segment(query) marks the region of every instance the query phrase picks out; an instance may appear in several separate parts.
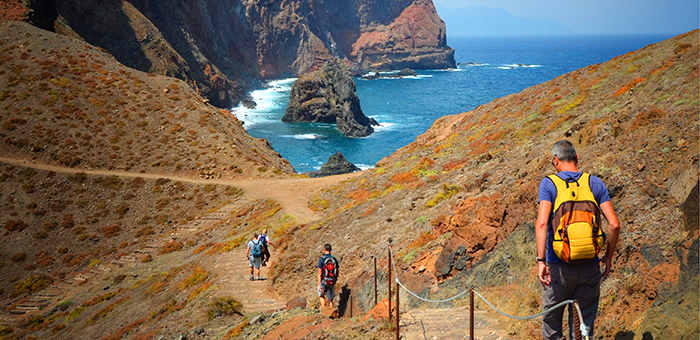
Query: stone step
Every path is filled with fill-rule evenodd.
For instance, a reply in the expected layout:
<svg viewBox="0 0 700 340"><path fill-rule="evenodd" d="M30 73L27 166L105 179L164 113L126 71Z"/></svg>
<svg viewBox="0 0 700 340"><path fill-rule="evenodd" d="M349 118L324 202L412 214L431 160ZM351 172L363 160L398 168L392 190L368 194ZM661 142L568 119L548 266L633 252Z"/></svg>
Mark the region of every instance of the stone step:
<svg viewBox="0 0 700 340"><path fill-rule="evenodd" d="M47 302L53 300L53 297L44 297L32 296L28 301L28 302L33 303L42 303Z"/></svg>
<svg viewBox="0 0 700 340"><path fill-rule="evenodd" d="M205 216L201 217L197 220L207 221L218 220L220 220L224 217L212 216Z"/></svg>
<svg viewBox="0 0 700 340"><path fill-rule="evenodd" d="M57 284L54 284L54 285L50 287L45 289L39 293L35 294L35 296L40 297L54 298L55 297L62 293L62 289L57 286Z"/></svg>
<svg viewBox="0 0 700 340"><path fill-rule="evenodd" d="M25 311L34 310L38 310L40 309L40 305L36 304L23 304L16 306L15 310L21 310Z"/></svg>
<svg viewBox="0 0 700 340"><path fill-rule="evenodd" d="M104 272L112 272L112 268L109 267L104 265L98 265L97 268L98 269Z"/></svg>

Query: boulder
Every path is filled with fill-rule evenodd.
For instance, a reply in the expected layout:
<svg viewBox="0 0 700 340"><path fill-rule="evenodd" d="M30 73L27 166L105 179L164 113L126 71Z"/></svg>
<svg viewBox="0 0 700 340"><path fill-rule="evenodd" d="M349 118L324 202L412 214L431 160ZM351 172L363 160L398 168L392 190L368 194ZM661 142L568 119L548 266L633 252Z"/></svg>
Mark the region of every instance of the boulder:
<svg viewBox="0 0 700 340"><path fill-rule="evenodd" d="M296 80L291 89L289 103L282 121L287 122L314 122L336 124L338 130L348 137L366 137L374 131L371 125L377 125L375 121L365 116L360 107L360 103L355 84L351 74L345 63L338 58L334 58L325 63L320 69L304 74Z"/></svg>
<svg viewBox="0 0 700 340"><path fill-rule="evenodd" d="M284 310L290 310L298 307L301 308L306 308L307 304L307 301L305 297L299 297L289 301L284 308Z"/></svg>
<svg viewBox="0 0 700 340"><path fill-rule="evenodd" d="M349 173L361 170L358 167L346 160L342 153L338 152L331 156L327 162L317 171L306 173L311 177L321 177L342 174Z"/></svg>
<svg viewBox="0 0 700 340"><path fill-rule="evenodd" d="M257 107L257 103L255 101L251 100L242 100L241 103L242 106L248 109L254 109Z"/></svg>
<svg viewBox="0 0 700 340"><path fill-rule="evenodd" d="M321 314L331 319L335 319L338 318L338 309L334 307L326 307L321 310Z"/></svg>
<svg viewBox="0 0 700 340"><path fill-rule="evenodd" d="M389 303L387 298L382 299L384 300L379 301L377 305L363 316L361 320L363 322L365 322L371 318L375 320L385 319L389 319ZM393 315L396 307L395 304L392 304L392 308L391 311Z"/></svg>

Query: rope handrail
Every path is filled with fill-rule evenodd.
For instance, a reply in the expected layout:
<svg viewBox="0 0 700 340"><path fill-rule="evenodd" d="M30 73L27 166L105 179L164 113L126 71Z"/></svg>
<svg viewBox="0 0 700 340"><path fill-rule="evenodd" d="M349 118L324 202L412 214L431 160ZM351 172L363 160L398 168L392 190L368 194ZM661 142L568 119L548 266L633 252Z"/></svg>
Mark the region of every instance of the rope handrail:
<svg viewBox="0 0 700 340"><path fill-rule="evenodd" d="M588 340L588 333L578 302L575 300L565 300L550 308L535 315L523 316L516 316L508 314L500 310L492 304L484 297L480 293L473 289L470 290L481 299L489 306L497 312L509 318L520 320L526 320L539 317L568 304L572 304L576 308L580 324L581 335ZM402 288L411 295L423 301L433 303L442 303L451 301L469 292L469 290L465 290L450 298L441 300L432 300L421 297L404 286L399 279L395 264L396 261L392 261L393 270L395 275L395 282ZM389 246L389 251L393 260L394 255L391 246Z"/></svg>

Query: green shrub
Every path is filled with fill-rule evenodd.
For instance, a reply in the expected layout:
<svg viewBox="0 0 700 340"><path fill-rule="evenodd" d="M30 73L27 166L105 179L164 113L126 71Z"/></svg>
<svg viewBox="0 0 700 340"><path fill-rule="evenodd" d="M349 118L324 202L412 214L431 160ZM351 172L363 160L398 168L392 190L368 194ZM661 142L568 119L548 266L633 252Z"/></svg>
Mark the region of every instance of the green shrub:
<svg viewBox="0 0 700 340"><path fill-rule="evenodd" d="M221 316L227 316L237 314L242 315L241 311L242 307L241 303L233 298L229 297L219 297L212 301L209 308L207 312L208 317L211 319Z"/></svg>
<svg viewBox="0 0 700 340"><path fill-rule="evenodd" d="M112 190L116 190L120 189L123 184L123 182L116 176L111 176L107 177L102 177L96 178L93 182L98 185L106 189Z"/></svg>
<svg viewBox="0 0 700 340"><path fill-rule="evenodd" d="M426 204L427 207L433 207L435 206L444 200L451 198L455 194L460 190L458 186L446 184L443 184L443 191L437 194L433 199L429 200Z"/></svg>
<svg viewBox="0 0 700 340"><path fill-rule="evenodd" d="M67 317L66 318L66 322L68 322L74 319L80 315L85 309L85 308L80 307L82 308L77 308L71 311Z"/></svg>
<svg viewBox="0 0 700 340"><path fill-rule="evenodd" d="M53 279L51 277L41 274L30 277L22 281L17 283L14 287L14 291L10 295L10 297L16 297L22 294L31 294L40 291L52 283L53 283Z"/></svg>

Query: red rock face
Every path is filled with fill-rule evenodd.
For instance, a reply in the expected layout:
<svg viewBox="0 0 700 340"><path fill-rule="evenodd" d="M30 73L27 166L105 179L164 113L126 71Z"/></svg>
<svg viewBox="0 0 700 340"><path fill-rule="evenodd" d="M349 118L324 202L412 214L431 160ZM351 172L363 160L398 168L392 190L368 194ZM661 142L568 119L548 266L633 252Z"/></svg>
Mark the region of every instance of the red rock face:
<svg viewBox="0 0 700 340"><path fill-rule="evenodd" d="M447 68L454 67L454 51L446 45L445 30L445 24L438 16L434 6L430 0L417 1L410 5L395 19L388 25L379 24L372 26L362 34L352 46L352 51L350 55L364 69L396 69L404 67L419 68Z"/></svg>

